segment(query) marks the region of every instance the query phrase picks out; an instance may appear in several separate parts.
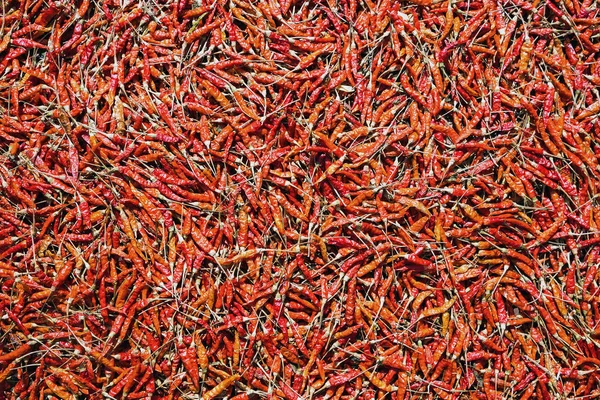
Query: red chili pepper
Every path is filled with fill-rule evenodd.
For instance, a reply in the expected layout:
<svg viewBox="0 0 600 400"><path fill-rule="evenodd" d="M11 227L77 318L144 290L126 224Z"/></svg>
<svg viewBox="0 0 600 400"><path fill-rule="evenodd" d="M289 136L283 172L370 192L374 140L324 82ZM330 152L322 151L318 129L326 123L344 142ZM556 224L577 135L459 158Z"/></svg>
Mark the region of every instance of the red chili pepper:
<svg viewBox="0 0 600 400"><path fill-rule="evenodd" d="M475 398L500 398L512 381L515 395L547 398L557 390L578 397L594 394L596 349L582 338L596 338L597 257L595 231L600 224L600 214L594 211L599 149L594 142L598 73L592 1L541 4L528 20L517 15L536 8L520 0L502 11L491 2L355 2L296 8L291 1L250 4L245 0L194 7L188 0L168 1L155 19L138 6L80 0L69 8L55 2L25 2L2 17L0 74L7 112L0 118L2 208L0 212L0 301L7 317L3 323L8 341L0 379L11 384L14 396L43 393L60 397L88 397L104 386L109 395L133 398L185 395L261 397L375 397L376 391L427 392L444 399L468 389ZM544 21L568 22L572 33L553 39L557 27ZM56 346L32 343L51 339ZM37 365L34 373L18 365Z"/></svg>

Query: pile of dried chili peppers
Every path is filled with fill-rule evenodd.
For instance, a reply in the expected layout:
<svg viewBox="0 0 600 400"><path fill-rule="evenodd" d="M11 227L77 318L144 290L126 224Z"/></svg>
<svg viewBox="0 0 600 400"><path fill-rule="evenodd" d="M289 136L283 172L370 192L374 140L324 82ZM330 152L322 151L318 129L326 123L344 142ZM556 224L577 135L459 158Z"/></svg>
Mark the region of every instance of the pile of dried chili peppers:
<svg viewBox="0 0 600 400"><path fill-rule="evenodd" d="M0 17L0 394L10 399L143 398L326 399L597 398L600 394L600 122L600 12L594 0L280 0L102 0L5 0Z"/></svg>

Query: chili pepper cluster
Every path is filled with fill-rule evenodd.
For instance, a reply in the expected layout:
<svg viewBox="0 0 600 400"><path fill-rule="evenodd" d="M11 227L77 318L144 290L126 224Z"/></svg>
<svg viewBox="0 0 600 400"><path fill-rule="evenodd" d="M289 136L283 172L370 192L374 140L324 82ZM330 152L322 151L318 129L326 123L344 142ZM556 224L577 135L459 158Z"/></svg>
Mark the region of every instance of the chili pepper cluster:
<svg viewBox="0 0 600 400"><path fill-rule="evenodd" d="M71 1L2 1L0 41L0 393L11 399L154 398L418 399L591 398L600 396L600 259L599 156L600 14L593 0L347 0Z"/></svg>

